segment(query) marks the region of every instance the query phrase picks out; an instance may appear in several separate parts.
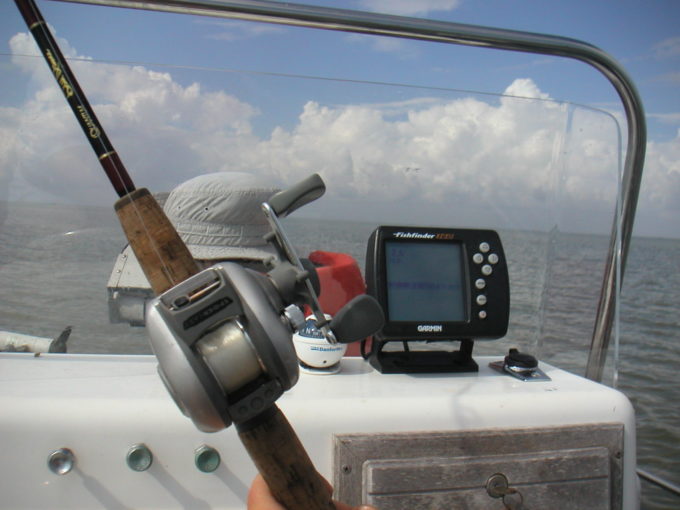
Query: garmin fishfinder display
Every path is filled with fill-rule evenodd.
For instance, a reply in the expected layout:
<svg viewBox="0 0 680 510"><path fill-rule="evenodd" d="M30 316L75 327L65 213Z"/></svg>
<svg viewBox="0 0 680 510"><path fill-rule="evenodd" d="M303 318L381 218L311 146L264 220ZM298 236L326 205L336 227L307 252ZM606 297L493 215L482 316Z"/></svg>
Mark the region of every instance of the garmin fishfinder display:
<svg viewBox="0 0 680 510"><path fill-rule="evenodd" d="M417 242L407 243L393 240L385 242L385 267L387 287L387 313L391 320L400 321L417 321L458 322L466 320L466 289L463 273L462 245L458 243L441 243Z"/></svg>
<svg viewBox="0 0 680 510"><path fill-rule="evenodd" d="M509 283L506 260L498 233L492 230L422 227L381 226L374 231L369 239L366 260L367 292L378 300L386 316L385 327L373 338L381 342L431 340L468 340L500 338L506 334L509 316Z"/></svg>

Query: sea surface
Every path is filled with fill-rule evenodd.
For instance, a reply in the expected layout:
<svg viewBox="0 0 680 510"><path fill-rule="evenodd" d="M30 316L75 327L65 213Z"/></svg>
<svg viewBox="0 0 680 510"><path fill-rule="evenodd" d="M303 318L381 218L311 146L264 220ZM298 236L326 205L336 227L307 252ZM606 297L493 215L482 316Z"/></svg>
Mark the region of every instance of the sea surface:
<svg viewBox="0 0 680 510"><path fill-rule="evenodd" d="M116 256L126 243L111 207L76 207L64 205L0 203L0 329L45 337L56 337L66 325L74 327L68 345L70 353L150 353L144 329L121 324L110 324L106 289ZM680 485L680 239L634 238L623 285L620 315L619 363L615 368L613 339L603 382L611 386L618 370L617 387L629 397L636 409L638 425L638 462L641 467ZM502 340L475 343L474 353L502 355L512 346L537 355L540 359L579 374L584 374L608 239L603 236L569 234L554 230L550 232L500 232L509 266L511 285L511 324L507 336ZM363 271L367 239L375 224L291 219L286 224L290 236L302 256L316 249L353 254ZM643 509L680 508L680 501L643 481Z"/></svg>

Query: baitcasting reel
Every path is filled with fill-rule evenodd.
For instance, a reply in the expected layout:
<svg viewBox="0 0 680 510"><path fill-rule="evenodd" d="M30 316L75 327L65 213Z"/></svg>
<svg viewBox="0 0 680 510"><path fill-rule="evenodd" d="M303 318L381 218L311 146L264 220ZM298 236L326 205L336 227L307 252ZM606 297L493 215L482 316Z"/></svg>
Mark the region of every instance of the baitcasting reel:
<svg viewBox="0 0 680 510"><path fill-rule="evenodd" d="M199 273L167 291L150 302L147 309L147 327L152 348L159 361L158 371L165 385L182 412L202 431L213 432L249 420L271 406L283 392L291 388L298 381L299 367L291 336L305 325L303 306L308 304L317 320L316 325L329 343L350 343L374 334L383 326L384 318L380 305L369 295L358 296L344 306L329 322L318 304L318 282L314 268L302 264L278 220L324 194L325 186L321 178L315 174L291 188L278 193L262 206L272 228L267 240L274 245L279 256L272 259L270 272L264 274L229 262L219 263Z"/></svg>

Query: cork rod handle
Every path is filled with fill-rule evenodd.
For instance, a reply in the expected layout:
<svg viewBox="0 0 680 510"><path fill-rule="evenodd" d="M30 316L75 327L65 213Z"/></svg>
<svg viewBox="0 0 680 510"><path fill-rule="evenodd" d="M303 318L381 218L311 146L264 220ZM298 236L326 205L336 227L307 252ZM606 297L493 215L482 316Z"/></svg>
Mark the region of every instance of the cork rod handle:
<svg viewBox="0 0 680 510"><path fill-rule="evenodd" d="M252 459L276 499L289 510L336 510L331 498L330 488L315 468L291 425L275 404L268 409L248 422L237 425L238 434Z"/></svg>

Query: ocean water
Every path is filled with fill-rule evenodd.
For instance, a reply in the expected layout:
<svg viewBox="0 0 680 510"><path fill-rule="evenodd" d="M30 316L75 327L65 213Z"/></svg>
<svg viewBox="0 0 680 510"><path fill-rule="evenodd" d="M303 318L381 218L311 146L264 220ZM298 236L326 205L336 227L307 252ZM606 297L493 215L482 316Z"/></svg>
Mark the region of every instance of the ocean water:
<svg viewBox="0 0 680 510"><path fill-rule="evenodd" d="M76 207L63 205L0 203L0 329L53 338L67 325L74 327L68 345L70 352L93 353L150 353L144 329L109 323L106 286L116 257L126 243L111 207ZM680 313L680 240L635 238L632 246L622 293L618 387L631 399L638 417L638 465L680 484ZM584 373L603 269L603 257L609 241L604 237L553 232L500 232L509 266L511 285L511 325L505 339L475 343L474 353L501 355L514 346L537 355L541 359L578 374ZM368 223L331 222L293 218L285 221L289 234L302 256L315 249L348 253L354 256L363 270L367 238L375 225ZM643 509L678 508L678 501L643 481ZM614 371L612 344L604 382L611 385Z"/></svg>

